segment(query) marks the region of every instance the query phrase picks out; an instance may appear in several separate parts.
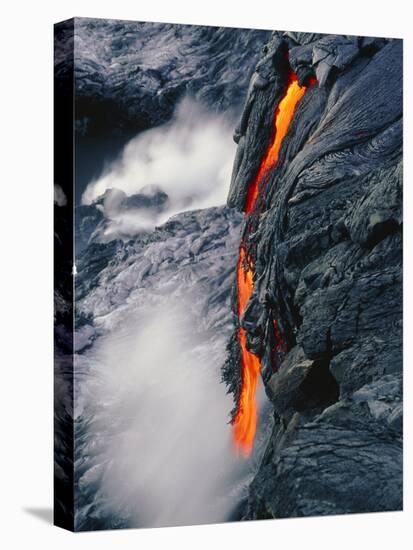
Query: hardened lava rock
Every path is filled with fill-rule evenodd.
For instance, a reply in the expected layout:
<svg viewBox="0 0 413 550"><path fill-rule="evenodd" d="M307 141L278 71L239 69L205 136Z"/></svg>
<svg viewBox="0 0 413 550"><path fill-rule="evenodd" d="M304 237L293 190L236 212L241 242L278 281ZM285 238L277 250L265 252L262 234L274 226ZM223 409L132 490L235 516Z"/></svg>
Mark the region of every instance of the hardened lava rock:
<svg viewBox="0 0 413 550"><path fill-rule="evenodd" d="M76 122L78 131L90 136L99 136L103 134L120 135L128 131L133 133L162 124L170 119L179 100L188 95L218 112L236 108L241 104L251 73L251 69L258 60L262 46L268 41L271 32L260 30L201 26L88 18L74 18L75 51L74 78L76 89ZM55 60L56 71L60 79L65 76L64 51ZM59 40L64 43L66 39L64 29Z"/></svg>
<svg viewBox="0 0 413 550"><path fill-rule="evenodd" d="M402 40L394 39L274 32L253 75L241 120L234 135L238 144L228 204L243 212L247 191L269 142L274 111L286 82L285 53L299 80L317 78L299 104L280 151L279 160L262 193L262 207L243 234L253 255L255 274L247 330L252 341L266 319L275 319L289 350L281 366L270 363L270 339L260 340L263 380L274 409L274 424L259 470L251 484L243 518L250 519L396 510L402 509ZM223 377L237 400L241 383L237 339L232 337Z"/></svg>

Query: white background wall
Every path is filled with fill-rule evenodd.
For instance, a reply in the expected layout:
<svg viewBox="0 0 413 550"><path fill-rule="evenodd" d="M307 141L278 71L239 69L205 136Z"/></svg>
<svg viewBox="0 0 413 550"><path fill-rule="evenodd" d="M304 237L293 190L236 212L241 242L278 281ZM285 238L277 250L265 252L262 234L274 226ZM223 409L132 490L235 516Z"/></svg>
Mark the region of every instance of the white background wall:
<svg viewBox="0 0 413 550"><path fill-rule="evenodd" d="M104 4L101 0L24 2L16 0L12 2L3 2L0 33L1 154L0 221L0 332L1 338L0 455L0 544L4 549L23 548L162 548L275 548L282 549L403 548L408 548L408 533L412 534L412 447L410 439L412 411L412 358L411 315L407 315L405 338L406 437L405 456L406 471L405 512L310 519L256 522L215 526L91 533L74 535L50 526L52 495L52 23L75 15L132 19L338 33L405 37L405 138L405 211L407 218L405 248L405 311L412 305L412 230L410 219L412 200L410 159L412 110L411 49L412 40L411 19L407 0L316 0L253 0L249 2L216 0L115 0Z"/></svg>

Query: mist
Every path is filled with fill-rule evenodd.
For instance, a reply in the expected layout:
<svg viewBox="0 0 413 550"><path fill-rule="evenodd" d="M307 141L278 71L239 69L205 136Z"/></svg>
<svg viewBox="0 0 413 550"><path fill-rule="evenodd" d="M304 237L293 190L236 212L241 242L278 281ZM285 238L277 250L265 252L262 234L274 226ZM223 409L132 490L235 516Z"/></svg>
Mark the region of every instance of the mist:
<svg viewBox="0 0 413 550"><path fill-rule="evenodd" d="M118 189L129 195L141 192L149 193L154 189L166 192L169 198L167 207L161 212L157 212L134 209L125 211L121 209L116 210L111 203L111 210L104 210L105 216L113 222L107 233L121 234L126 233L131 235L142 229L148 229L163 223L171 216L184 210L205 208L225 204L236 146L232 139L234 120L227 115L213 112L186 96L178 106L171 121L164 125L143 132L131 140L124 148L120 156L106 167L101 176L89 183L82 197L82 204L92 204L109 189Z"/></svg>
<svg viewBox="0 0 413 550"><path fill-rule="evenodd" d="M233 452L231 440L231 428L228 422L228 413L232 406L232 400L219 380L226 338L211 338L211 334L201 328L190 304L165 297L163 305L149 310L125 314L117 319L105 319L103 323L112 325L110 332L97 343L87 357L90 367L88 383L82 382L82 395L77 395L77 415L85 414L83 405L91 402L99 404L93 423L96 438L91 437L92 453L99 449L96 459L96 467L90 470L81 482L88 485L103 465L98 499L107 500L116 515L129 515L133 525L150 527L227 521L240 499L248 472L248 463Z"/></svg>
<svg viewBox="0 0 413 550"><path fill-rule="evenodd" d="M97 205L110 223L106 224L104 237L123 236L161 223L180 211L193 210L181 215L182 228L165 233L164 239L146 243L141 250L140 240L125 259L118 258L99 275L99 282L77 306L87 319L93 314L93 327L78 327L75 337L76 356L76 416L80 439L77 471L81 473L78 483L78 525L88 524L92 502L94 514L108 526L114 517L122 526L149 527L220 522L239 517L240 508L245 502L248 485L257 469L263 447L258 433L256 450L248 460L233 449L230 416L234 403L221 379L227 344L233 329L231 309L231 289L234 278L240 239L240 220L236 213L207 207L225 204L235 148L232 138L233 122L224 116L212 113L187 98L180 104L171 123L140 134L126 146L121 156L95 181L90 183L83 197L84 204L91 204L104 194L104 198ZM163 210L128 208L126 197L137 193L150 195L160 191L167 193L168 199ZM259 409L266 399L261 387Z"/></svg>

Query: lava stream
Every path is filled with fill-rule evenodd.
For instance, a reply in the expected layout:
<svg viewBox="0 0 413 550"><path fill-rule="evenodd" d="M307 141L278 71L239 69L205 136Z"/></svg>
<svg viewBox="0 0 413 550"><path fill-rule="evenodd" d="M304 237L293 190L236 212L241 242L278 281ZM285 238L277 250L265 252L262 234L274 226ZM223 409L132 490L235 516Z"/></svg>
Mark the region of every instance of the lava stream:
<svg viewBox="0 0 413 550"><path fill-rule="evenodd" d="M241 388L238 406L233 422L233 441L235 448L246 456L251 454L255 437L257 418L256 392L260 370L260 358L247 350L246 335L245 329L239 328L239 340L241 351ZM260 184L268 171L274 168L277 162L281 144L288 130L298 103L308 88L304 86L300 87L295 74L291 72L287 89L285 94L277 106L274 118L274 132L273 139L262 161L256 176L248 187L245 209L246 216L254 210L260 191ZM238 304L238 315L240 319L253 291L253 268L252 259L246 255L243 243L241 243L237 272Z"/></svg>

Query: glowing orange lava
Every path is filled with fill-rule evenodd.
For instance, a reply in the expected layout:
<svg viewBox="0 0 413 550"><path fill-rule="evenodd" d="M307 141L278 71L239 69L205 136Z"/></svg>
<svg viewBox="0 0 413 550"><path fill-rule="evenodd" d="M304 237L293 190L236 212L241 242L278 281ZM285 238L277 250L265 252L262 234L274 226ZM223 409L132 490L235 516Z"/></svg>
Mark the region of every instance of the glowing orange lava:
<svg viewBox="0 0 413 550"><path fill-rule="evenodd" d="M239 340L241 351L241 371L242 375L241 388L238 409L233 421L233 440L235 448L246 456L251 454L256 431L257 415L256 392L260 370L260 359L255 355L247 350L245 329L239 328ZM307 88L304 86L300 87L295 74L292 72L286 92L277 107L274 119L274 133L273 140L264 156L257 174L248 189L245 208L245 213L249 214L254 208L260 192L260 184L268 171L275 167L282 142L288 130L298 103L303 96ZM250 298L253 290L253 267L251 258L247 257L245 251L243 243L241 243L239 259L237 269L238 305L238 316L241 317Z"/></svg>
<svg viewBox="0 0 413 550"><path fill-rule="evenodd" d="M239 334L239 339L241 350L242 385L238 408L233 424L233 439L236 449L241 451L247 456L251 453L256 430L257 409L255 396L260 369L260 361L258 357L247 350L246 343L246 334L244 329L240 327ZM237 271L238 305L238 316L240 318L244 311L253 289L253 267L251 262L247 260L243 246L241 245Z"/></svg>
<svg viewBox="0 0 413 550"><path fill-rule="evenodd" d="M269 147L261 163L258 173L248 189L245 209L245 213L249 213L253 210L259 191L259 184L266 173L275 166L283 139L287 132L293 117L297 104L303 96L307 88L304 86L300 87L295 74L291 73L289 85L285 94L278 105L275 113L274 122L274 138L272 143Z"/></svg>

